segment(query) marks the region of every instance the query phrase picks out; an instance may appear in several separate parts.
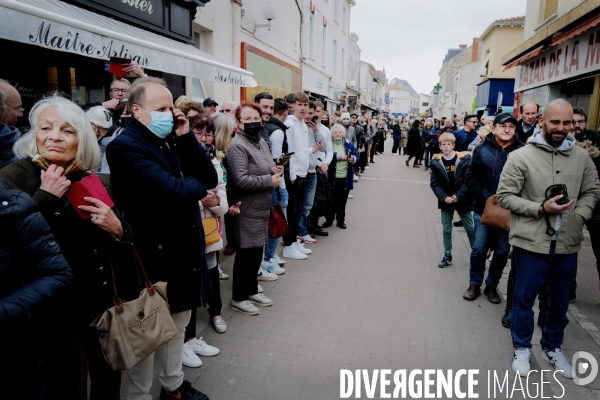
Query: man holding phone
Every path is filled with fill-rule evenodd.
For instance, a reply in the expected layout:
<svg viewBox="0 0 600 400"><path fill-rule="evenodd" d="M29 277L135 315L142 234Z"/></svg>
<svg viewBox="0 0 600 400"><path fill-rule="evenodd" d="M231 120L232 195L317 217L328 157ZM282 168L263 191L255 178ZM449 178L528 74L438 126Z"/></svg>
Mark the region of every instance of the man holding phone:
<svg viewBox="0 0 600 400"><path fill-rule="evenodd" d="M163 369L159 376L162 388L161 397L194 400L203 400L205 396L184 379L182 368L182 352L185 328L191 317L191 309L205 305L211 295L210 278L206 262L204 234L198 203L208 195L207 189L217 187L218 181L212 162L199 144L183 113L174 108L172 95L163 79L152 77L137 79L132 87L129 99L133 118L123 132L107 146L106 154L111 173L111 181L115 202L123 213L127 222L136 233L136 247L151 282L163 281L169 283L169 307L179 333L155 351ZM154 353L129 370L129 400L148 399L154 375Z"/></svg>

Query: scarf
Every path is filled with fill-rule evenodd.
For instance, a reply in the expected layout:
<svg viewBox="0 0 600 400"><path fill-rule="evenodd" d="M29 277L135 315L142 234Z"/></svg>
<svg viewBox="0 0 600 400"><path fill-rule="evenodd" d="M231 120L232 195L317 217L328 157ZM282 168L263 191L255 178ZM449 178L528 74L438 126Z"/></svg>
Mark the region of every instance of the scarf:
<svg viewBox="0 0 600 400"><path fill-rule="evenodd" d="M206 145L205 143L201 142L200 143L201 145L204 150L211 160L212 160L215 158L216 154L216 150L214 146L215 145Z"/></svg>
<svg viewBox="0 0 600 400"><path fill-rule="evenodd" d="M43 158L42 158L40 154L37 154L37 155L33 157L32 162L33 162L37 165L44 170L48 170L46 169L52 164ZM69 164L65 170L64 175L67 176L72 173L76 172L80 170L79 166L76 160L74 158Z"/></svg>

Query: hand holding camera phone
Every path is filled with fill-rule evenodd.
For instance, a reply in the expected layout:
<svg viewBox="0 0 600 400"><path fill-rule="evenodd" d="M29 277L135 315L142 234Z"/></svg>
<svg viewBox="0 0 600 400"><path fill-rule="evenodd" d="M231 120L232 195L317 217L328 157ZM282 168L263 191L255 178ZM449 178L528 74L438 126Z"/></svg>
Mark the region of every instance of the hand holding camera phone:
<svg viewBox="0 0 600 400"><path fill-rule="evenodd" d="M293 154L296 154L293 152L289 152L282 157L277 160L276 165L283 165L290 159Z"/></svg>

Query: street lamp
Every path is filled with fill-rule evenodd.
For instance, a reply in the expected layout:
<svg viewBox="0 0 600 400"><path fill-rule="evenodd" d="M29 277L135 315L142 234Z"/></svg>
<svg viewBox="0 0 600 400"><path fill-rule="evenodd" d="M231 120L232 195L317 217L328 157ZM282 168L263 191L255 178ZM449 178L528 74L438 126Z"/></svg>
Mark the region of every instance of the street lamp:
<svg viewBox="0 0 600 400"><path fill-rule="evenodd" d="M259 28L264 27L268 27L269 32L271 29L271 21L275 19L276 17L276 6L274 5L265 5L263 8L263 17L269 22L266 24L260 24L254 23L254 31L255 31Z"/></svg>

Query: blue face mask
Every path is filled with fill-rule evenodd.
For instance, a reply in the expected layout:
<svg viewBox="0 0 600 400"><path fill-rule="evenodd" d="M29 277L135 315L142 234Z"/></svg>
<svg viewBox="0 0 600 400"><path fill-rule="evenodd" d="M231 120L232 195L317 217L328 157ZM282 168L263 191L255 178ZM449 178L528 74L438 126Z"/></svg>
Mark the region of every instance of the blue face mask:
<svg viewBox="0 0 600 400"><path fill-rule="evenodd" d="M152 118L151 123L146 127L157 136L163 139L167 137L172 131L174 123L174 119L172 111L161 112L150 112ZM148 112L150 111L143 109Z"/></svg>

